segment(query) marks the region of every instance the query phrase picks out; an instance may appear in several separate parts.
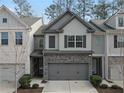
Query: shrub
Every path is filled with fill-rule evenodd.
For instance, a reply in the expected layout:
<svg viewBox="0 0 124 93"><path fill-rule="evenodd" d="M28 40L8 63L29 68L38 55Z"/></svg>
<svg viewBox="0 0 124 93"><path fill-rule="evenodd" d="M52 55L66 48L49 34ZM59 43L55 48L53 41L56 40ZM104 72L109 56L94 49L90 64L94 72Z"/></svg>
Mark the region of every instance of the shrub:
<svg viewBox="0 0 124 93"><path fill-rule="evenodd" d="M90 81L93 85L93 86L97 87L100 86L101 82L102 82L102 78L100 76L96 75L92 75L91 77L90 75Z"/></svg>
<svg viewBox="0 0 124 93"><path fill-rule="evenodd" d="M102 84L101 83L100 88L104 89L108 88L108 85L106 84Z"/></svg>
<svg viewBox="0 0 124 93"><path fill-rule="evenodd" d="M39 86L39 84L35 84L37 83L33 84L32 87L33 89L37 89Z"/></svg>
<svg viewBox="0 0 124 93"><path fill-rule="evenodd" d="M24 75L19 79L19 84L20 82L21 88L27 89L25 88L30 88L31 76L32 75L26 74Z"/></svg>
<svg viewBox="0 0 124 93"><path fill-rule="evenodd" d="M111 88L114 89L121 89L121 87L117 85L112 85Z"/></svg>

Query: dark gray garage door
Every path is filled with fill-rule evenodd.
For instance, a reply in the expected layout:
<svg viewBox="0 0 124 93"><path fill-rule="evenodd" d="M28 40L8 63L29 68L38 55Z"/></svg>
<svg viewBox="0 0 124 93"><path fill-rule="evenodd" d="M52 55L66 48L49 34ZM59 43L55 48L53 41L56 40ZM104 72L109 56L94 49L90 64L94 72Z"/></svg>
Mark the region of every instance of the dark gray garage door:
<svg viewBox="0 0 124 93"><path fill-rule="evenodd" d="M87 80L88 78L89 72L89 68L88 64L49 64L48 77L49 80Z"/></svg>

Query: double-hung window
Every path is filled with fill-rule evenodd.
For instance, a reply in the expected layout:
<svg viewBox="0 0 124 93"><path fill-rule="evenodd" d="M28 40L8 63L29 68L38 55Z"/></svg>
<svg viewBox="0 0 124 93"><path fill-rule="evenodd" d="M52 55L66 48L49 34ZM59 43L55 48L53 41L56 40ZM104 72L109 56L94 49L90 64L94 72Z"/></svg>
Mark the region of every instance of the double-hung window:
<svg viewBox="0 0 124 93"><path fill-rule="evenodd" d="M67 40L68 44L67 42L68 48L74 48L75 46L75 36L68 36Z"/></svg>
<svg viewBox="0 0 124 93"><path fill-rule="evenodd" d="M76 47L78 48L82 48L83 46L83 36L76 36Z"/></svg>
<svg viewBox="0 0 124 93"><path fill-rule="evenodd" d="M39 39L39 48L43 48L44 40L43 39Z"/></svg>
<svg viewBox="0 0 124 93"><path fill-rule="evenodd" d="M18 45L22 45L23 43L23 33L21 32L15 32L16 38L15 42L17 46Z"/></svg>
<svg viewBox="0 0 124 93"><path fill-rule="evenodd" d="M117 43L118 47L124 47L124 36L118 36L117 39Z"/></svg>
<svg viewBox="0 0 124 93"><path fill-rule="evenodd" d="M86 35L65 35L64 38L64 47L67 48L86 48Z"/></svg>
<svg viewBox="0 0 124 93"><path fill-rule="evenodd" d="M119 48L124 47L124 36L119 35L115 35L114 38L114 48Z"/></svg>
<svg viewBox="0 0 124 93"><path fill-rule="evenodd" d="M123 17L118 17L118 27L124 27L124 21Z"/></svg>
<svg viewBox="0 0 124 93"><path fill-rule="evenodd" d="M8 32L1 32L1 45L8 45Z"/></svg>

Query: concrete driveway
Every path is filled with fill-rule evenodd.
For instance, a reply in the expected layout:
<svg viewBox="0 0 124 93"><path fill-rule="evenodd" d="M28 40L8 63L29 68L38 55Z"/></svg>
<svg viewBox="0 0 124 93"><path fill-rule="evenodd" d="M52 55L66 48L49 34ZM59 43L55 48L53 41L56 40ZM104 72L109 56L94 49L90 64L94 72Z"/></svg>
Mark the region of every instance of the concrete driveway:
<svg viewBox="0 0 124 93"><path fill-rule="evenodd" d="M96 89L88 82L90 81L48 81L48 82L45 86L42 93L98 93Z"/></svg>
<svg viewBox="0 0 124 93"><path fill-rule="evenodd" d="M2 81L0 81L0 93L13 93L15 89L15 86L14 82Z"/></svg>

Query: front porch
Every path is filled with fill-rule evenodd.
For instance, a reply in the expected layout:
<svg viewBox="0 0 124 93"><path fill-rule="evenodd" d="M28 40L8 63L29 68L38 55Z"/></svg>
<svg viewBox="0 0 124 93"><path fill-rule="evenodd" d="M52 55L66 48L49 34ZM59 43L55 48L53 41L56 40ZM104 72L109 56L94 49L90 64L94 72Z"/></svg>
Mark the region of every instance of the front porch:
<svg viewBox="0 0 124 93"><path fill-rule="evenodd" d="M99 57L92 57L92 74L94 75L98 75L102 77L103 79L104 77L104 64L103 57L101 56L97 56Z"/></svg>
<svg viewBox="0 0 124 93"><path fill-rule="evenodd" d="M30 62L31 66L30 68L32 69L30 69L31 73L32 76L36 78L42 78L43 76L43 56L42 51L38 50L39 51L33 51L33 53L31 55L31 64Z"/></svg>

